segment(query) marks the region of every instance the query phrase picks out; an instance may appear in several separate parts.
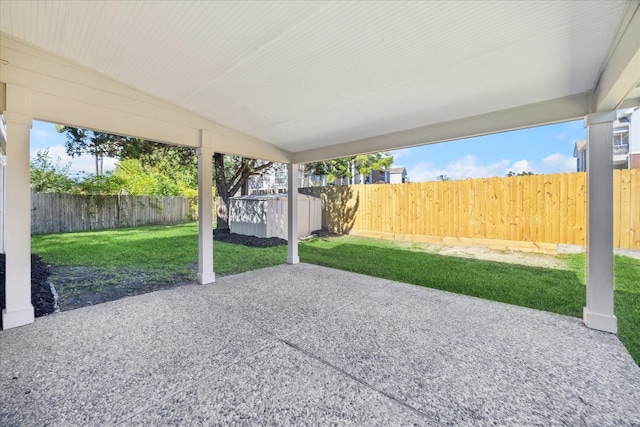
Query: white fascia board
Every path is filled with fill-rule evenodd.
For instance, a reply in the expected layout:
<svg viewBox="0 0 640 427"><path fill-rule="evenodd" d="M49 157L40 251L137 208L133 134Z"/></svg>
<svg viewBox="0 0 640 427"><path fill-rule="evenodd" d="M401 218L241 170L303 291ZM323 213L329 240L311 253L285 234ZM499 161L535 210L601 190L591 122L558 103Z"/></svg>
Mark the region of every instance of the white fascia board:
<svg viewBox="0 0 640 427"><path fill-rule="evenodd" d="M305 163L372 152L385 151L454 140L555 123L579 119L583 118L588 112L590 93L581 94L494 112L392 133L294 153L293 158L293 163Z"/></svg>
<svg viewBox="0 0 640 427"><path fill-rule="evenodd" d="M619 109L623 109L640 106L640 98L632 98L624 100L619 106Z"/></svg>
<svg viewBox="0 0 640 427"><path fill-rule="evenodd" d="M31 116L35 119L147 139L180 146L201 147L201 130L209 131L214 136L211 140L215 150L223 153L287 163L291 161L289 153L271 144L222 125L118 82L86 68L0 33L0 79L2 83L31 88Z"/></svg>
<svg viewBox="0 0 640 427"><path fill-rule="evenodd" d="M622 23L623 26L606 64L595 86L592 111L596 112L607 111L623 108L626 104L625 99L628 95L640 82L640 1L635 0L630 3Z"/></svg>

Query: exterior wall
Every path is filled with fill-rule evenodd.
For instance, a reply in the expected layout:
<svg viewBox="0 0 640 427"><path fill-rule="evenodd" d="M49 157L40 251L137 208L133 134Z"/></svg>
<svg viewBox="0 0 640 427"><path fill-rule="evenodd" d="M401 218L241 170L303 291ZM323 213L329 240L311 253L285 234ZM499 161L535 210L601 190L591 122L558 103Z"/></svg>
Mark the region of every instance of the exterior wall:
<svg viewBox="0 0 640 427"><path fill-rule="evenodd" d="M407 176L406 171L404 168L402 172L389 172L389 182L392 184L398 184L407 182Z"/></svg>
<svg viewBox="0 0 640 427"><path fill-rule="evenodd" d="M279 168L275 170L271 170L263 175L255 176L251 176L249 180L248 194L282 193L287 193L288 174L285 168ZM298 187L302 187L302 173L299 171L298 182Z"/></svg>
<svg viewBox="0 0 640 427"><path fill-rule="evenodd" d="M640 107L637 107L634 112L630 118L629 135L629 169L640 168Z"/></svg>
<svg viewBox="0 0 640 427"><path fill-rule="evenodd" d="M577 165L577 172L586 172L586 150L582 150L577 153L576 159L577 157L576 167Z"/></svg>
<svg viewBox="0 0 640 427"><path fill-rule="evenodd" d="M5 171L6 165L6 155L4 149L4 145L0 143L0 253L6 253L5 242L5 208L6 204L5 189L5 181L6 175Z"/></svg>

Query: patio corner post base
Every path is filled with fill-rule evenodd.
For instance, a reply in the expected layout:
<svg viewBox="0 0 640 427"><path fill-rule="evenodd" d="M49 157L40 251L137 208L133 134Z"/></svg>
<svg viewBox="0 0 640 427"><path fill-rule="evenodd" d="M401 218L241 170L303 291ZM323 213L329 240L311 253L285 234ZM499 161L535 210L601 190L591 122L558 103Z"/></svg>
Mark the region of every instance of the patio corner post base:
<svg viewBox="0 0 640 427"><path fill-rule="evenodd" d="M197 283L203 285L213 283L215 282L215 275L214 271L209 273L198 273L197 276Z"/></svg>
<svg viewBox="0 0 640 427"><path fill-rule="evenodd" d="M583 314L583 318L585 325L589 328L612 333L617 334L617 319L615 315L602 314L598 313L590 312L587 307L584 307Z"/></svg>
<svg viewBox="0 0 640 427"><path fill-rule="evenodd" d="M286 263L291 265L298 264L299 264L300 260L298 256L293 257L287 256L286 261Z"/></svg>
<svg viewBox="0 0 640 427"><path fill-rule="evenodd" d="M5 309L2 310L2 317L3 329L8 329L17 327L33 323L35 318L33 306L30 303L29 307L25 308L21 310L9 312Z"/></svg>

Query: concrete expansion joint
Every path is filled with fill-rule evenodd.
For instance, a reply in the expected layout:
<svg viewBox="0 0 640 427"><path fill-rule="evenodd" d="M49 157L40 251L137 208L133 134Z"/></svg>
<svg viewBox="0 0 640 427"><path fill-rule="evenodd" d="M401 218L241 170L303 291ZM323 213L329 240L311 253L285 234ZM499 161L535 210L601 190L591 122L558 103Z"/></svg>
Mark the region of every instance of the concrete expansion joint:
<svg viewBox="0 0 640 427"><path fill-rule="evenodd" d="M293 343L285 339L278 338L279 341L286 345L310 358L314 359L333 370L359 383L369 389L389 399L395 403L410 410L415 413L430 420L435 421L433 418L426 413L384 391L377 388L363 379L353 375L334 364L310 352L305 350Z"/></svg>

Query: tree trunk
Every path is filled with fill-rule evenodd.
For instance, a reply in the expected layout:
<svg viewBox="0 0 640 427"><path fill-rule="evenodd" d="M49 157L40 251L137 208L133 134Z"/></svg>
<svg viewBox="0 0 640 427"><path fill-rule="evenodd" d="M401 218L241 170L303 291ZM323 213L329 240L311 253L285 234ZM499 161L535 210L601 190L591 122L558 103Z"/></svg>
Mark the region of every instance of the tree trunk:
<svg viewBox="0 0 640 427"><path fill-rule="evenodd" d="M215 200L216 214L216 230L229 230L229 218L228 214L229 198L226 179L224 171L224 155L221 153L214 153L215 174L216 186L216 196Z"/></svg>

